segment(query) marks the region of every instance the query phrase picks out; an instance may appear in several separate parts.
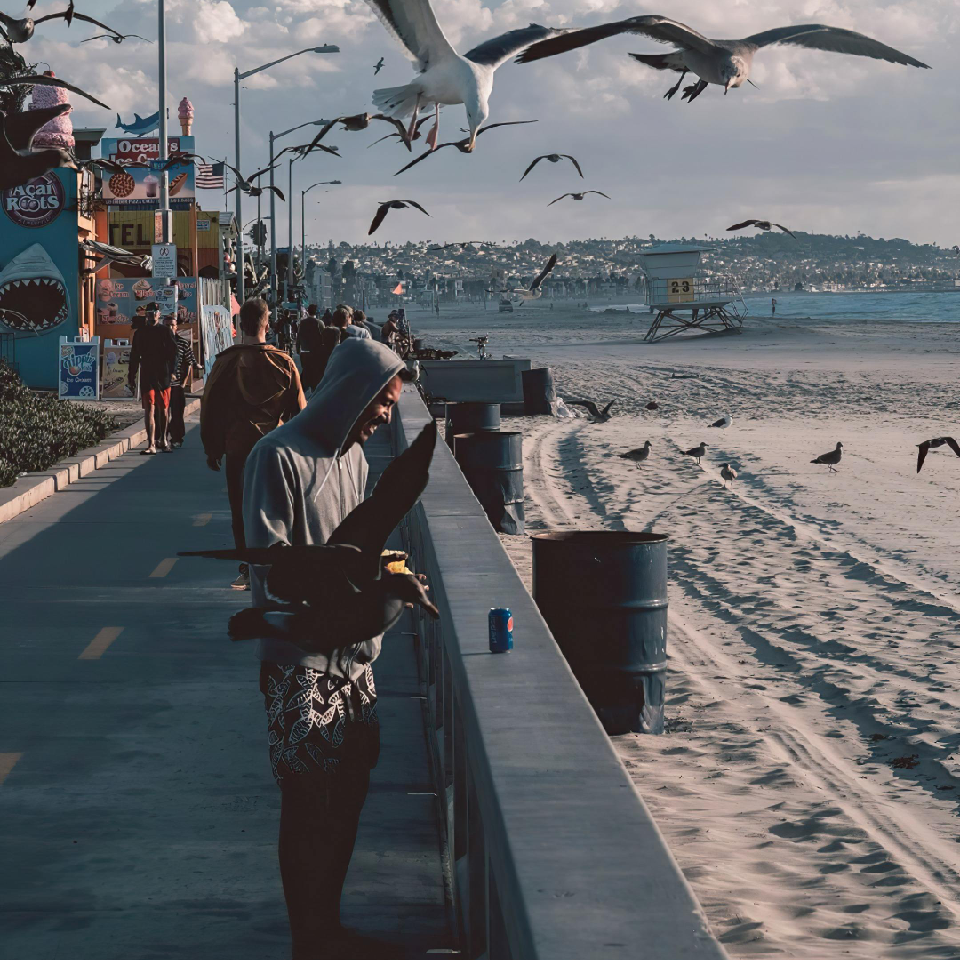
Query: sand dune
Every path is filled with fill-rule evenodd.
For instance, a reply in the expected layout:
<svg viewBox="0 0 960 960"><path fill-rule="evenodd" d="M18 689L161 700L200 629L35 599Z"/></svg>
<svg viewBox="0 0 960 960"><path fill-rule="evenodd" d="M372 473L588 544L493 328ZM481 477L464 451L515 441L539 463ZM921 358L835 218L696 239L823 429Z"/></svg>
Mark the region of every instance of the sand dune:
<svg viewBox="0 0 960 960"><path fill-rule="evenodd" d="M605 424L518 417L509 426L524 430L528 528L654 529L671 535L671 626L666 737L617 737L616 746L732 957L861 958L960 958L960 831L957 824L960 685L960 552L955 546L960 508L960 460L939 453L916 475L914 445L928 436L957 432L955 392L960 363L952 329L922 325L767 326L738 338L650 348L636 343L637 328L615 327L571 311L499 328L507 353L533 356L553 366L561 394L621 399L615 419ZM835 475L808 461L843 440L846 454ZM524 538L503 538L529 584L530 548ZM639 469L618 455L650 438L652 458ZM460 326L482 322L474 315L437 325L447 343L459 343ZM701 467L680 452L704 440L711 445ZM725 461L740 472L731 489L724 489L718 472ZM725 432L705 427L726 411L735 419ZM655 415L641 409L650 398L664 407Z"/></svg>

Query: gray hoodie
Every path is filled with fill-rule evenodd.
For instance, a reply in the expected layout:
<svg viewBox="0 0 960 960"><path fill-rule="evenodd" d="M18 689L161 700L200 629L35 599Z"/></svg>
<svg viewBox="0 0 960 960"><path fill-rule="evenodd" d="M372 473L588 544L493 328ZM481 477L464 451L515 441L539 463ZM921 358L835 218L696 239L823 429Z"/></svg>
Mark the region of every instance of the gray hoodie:
<svg viewBox="0 0 960 960"><path fill-rule="evenodd" d="M249 454L244 471L244 524L247 546L264 548L278 541L294 545L323 544L346 517L362 500L369 470L361 445L355 444L344 454L339 453L358 417L389 381L405 367L394 352L371 340L350 338L334 350L319 388L299 415L262 438ZM365 665L379 656L381 637L376 635L365 642L334 650L331 654L309 654L292 643L274 639L259 640L259 659L285 665L298 664L352 680L362 674ZM263 607L270 603L264 589L266 567L251 566L252 606ZM271 623L280 625L287 614L269 614Z"/></svg>

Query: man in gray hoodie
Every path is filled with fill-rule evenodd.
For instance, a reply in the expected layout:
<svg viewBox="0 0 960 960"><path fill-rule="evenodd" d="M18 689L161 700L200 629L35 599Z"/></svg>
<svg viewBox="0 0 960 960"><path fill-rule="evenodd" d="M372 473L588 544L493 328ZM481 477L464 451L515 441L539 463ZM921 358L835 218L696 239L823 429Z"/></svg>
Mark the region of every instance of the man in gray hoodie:
<svg viewBox="0 0 960 960"><path fill-rule="evenodd" d="M281 791L279 859L293 942L293 960L340 957L349 938L339 925L339 903L373 766L379 754L379 732L372 664L380 652L381 635L345 647L334 636L319 639L324 652L309 654L288 640L260 639L261 681L268 717L268 745L273 772ZM299 415L259 440L246 461L243 505L246 545L265 548L279 541L294 545L323 543L362 500L369 470L362 447L381 424L388 424L407 369L394 352L370 340L349 339L334 351L320 387ZM251 566L252 606L268 606L263 579L267 568ZM271 614L271 622L282 622L285 614Z"/></svg>

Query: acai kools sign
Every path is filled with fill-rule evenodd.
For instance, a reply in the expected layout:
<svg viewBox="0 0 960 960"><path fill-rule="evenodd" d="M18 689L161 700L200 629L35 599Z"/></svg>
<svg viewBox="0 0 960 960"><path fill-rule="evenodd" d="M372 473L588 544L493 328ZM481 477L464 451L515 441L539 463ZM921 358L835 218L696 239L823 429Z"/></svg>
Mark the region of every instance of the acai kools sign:
<svg viewBox="0 0 960 960"><path fill-rule="evenodd" d="M64 188L59 179L51 173L30 180L25 184L5 189L2 194L2 205L4 213L15 224L26 227L43 227L53 222L64 209L66 201Z"/></svg>

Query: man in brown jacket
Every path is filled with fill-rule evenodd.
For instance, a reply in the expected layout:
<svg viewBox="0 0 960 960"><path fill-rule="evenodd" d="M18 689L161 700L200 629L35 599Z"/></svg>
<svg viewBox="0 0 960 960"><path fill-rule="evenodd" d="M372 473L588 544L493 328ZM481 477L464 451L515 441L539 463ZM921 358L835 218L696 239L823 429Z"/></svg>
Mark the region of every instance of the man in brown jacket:
<svg viewBox="0 0 960 960"><path fill-rule="evenodd" d="M252 299L243 304L240 311L241 342L219 354L204 387L201 403L201 437L209 468L220 471L220 461L225 458L225 470L235 544L238 549L245 547L242 503L244 466L248 455L260 438L291 418L307 405L295 362L286 353L266 343L269 320L269 307L263 299ZM240 564L240 575L232 585L238 589L249 589L249 574L246 564Z"/></svg>

